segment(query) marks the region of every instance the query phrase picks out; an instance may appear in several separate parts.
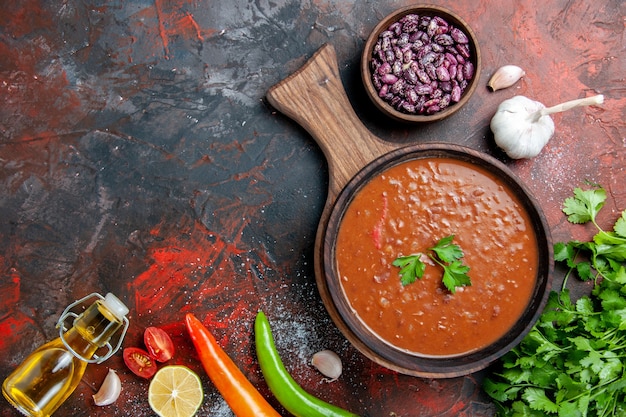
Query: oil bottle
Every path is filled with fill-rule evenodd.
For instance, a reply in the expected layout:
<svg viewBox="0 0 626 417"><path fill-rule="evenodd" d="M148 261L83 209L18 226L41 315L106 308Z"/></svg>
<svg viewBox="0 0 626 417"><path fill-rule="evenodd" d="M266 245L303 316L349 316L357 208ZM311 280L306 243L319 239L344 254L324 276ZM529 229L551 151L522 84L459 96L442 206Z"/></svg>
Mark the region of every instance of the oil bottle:
<svg viewBox="0 0 626 417"><path fill-rule="evenodd" d="M59 337L41 346L32 353L7 377L2 386L2 391L7 400L24 415L35 417L49 417L68 398L78 385L86 368L89 363L101 363L114 354L120 347L128 326L128 308L114 295L109 293L104 297L95 293L76 301L66 308L58 321ZM72 308L89 300L95 298L94 302L79 315L70 311ZM65 322L74 316L73 326L68 330L65 326ZM119 337L115 348L109 343L115 334ZM109 350L102 357L97 354L101 348Z"/></svg>

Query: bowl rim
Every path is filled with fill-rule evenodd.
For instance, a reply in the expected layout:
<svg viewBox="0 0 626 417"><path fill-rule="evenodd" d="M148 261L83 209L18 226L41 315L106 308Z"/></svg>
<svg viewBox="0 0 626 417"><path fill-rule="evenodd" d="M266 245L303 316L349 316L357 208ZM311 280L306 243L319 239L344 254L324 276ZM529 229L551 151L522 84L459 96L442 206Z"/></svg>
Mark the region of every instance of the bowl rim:
<svg viewBox="0 0 626 417"><path fill-rule="evenodd" d="M445 7L431 4L416 4L403 7L392 12L379 21L370 33L362 50L360 66L361 78L368 96L376 107L383 113L395 120L410 123L431 122L443 119L455 113L467 103L475 91L479 82L482 63L480 49L476 35L467 22L455 12ZM471 59L474 64L475 74L460 100L443 110L430 115L412 114L404 113L395 109L389 104L380 98L371 80L371 69L370 64L373 48L380 33L387 29L392 23L411 13L432 15L437 15L442 17L452 24L462 29L468 37L473 48Z"/></svg>
<svg viewBox="0 0 626 417"><path fill-rule="evenodd" d="M324 281L337 315L332 319L341 321L339 327L351 344L367 357L380 365L404 374L432 378L446 378L466 375L483 369L517 345L532 328L545 307L552 284L552 278L554 266L552 240L546 218L539 204L527 188L506 165L491 156L463 146L444 143L412 145L392 151L373 161L356 174L341 191L332 207L323 237L322 248ZM409 160L432 157L442 157L459 159L476 165L498 175L508 189L516 195L530 217L535 231L539 254L536 284L527 308L510 330L495 343L467 353L453 356L416 356L390 344L369 330L353 311L343 292L337 273L334 255L337 232L343 215L353 198L368 180L391 167Z"/></svg>

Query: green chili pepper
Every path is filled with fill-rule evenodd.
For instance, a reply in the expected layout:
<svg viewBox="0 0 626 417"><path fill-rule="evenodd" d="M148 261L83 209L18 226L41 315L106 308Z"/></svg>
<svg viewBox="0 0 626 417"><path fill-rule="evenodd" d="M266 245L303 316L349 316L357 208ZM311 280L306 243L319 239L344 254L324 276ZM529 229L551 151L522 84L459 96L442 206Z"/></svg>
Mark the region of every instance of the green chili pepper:
<svg viewBox="0 0 626 417"><path fill-rule="evenodd" d="M271 391L281 405L292 414L297 417L359 417L354 414L324 401L308 393L298 385L286 369L276 349L269 321L263 312L259 310L255 322L255 342L258 359L262 373Z"/></svg>

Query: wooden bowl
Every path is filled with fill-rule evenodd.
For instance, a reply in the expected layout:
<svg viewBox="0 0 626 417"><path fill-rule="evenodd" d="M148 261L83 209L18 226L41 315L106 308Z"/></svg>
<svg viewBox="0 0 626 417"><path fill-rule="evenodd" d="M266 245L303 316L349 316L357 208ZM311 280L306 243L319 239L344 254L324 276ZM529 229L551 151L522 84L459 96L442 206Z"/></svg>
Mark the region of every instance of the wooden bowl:
<svg viewBox="0 0 626 417"><path fill-rule="evenodd" d="M447 144L427 144L410 146L387 153L366 166L351 179L338 196L330 214L323 238L322 250L325 281L335 309L349 330L346 335L364 354L380 364L403 373L425 377L453 377L481 370L519 343L530 330L543 310L550 287L553 261L551 240L546 221L540 207L524 186L505 165L490 156L459 146ZM406 296L415 296L430 286L414 283L422 289L411 290L408 286L397 292L385 292L384 301L389 305L383 306L376 303L381 286L371 274L363 273L353 274L350 278L359 287L367 286L377 293L370 305L376 316L386 310L386 315L365 320L362 315L365 311L356 309L346 289L348 277L339 273L337 256L338 236L346 212L358 194L373 179L387 173L388 169L421 159L429 161L458 161L476 169L473 175L483 172L491 176L517 200L513 205L523 207L514 209L528 214L529 235L535 235L531 246L537 250L537 265L532 270L535 276L508 277L506 273L493 277L487 274L471 277L475 285L484 285L487 280L495 287L513 279L536 281L528 293L528 302L519 316L515 316L510 328L494 342L458 353L443 353L444 347L438 344L431 352L410 351L390 337L381 337L376 329L381 320L386 331L396 319ZM364 219L365 215L361 213L358 227L346 230L346 234L355 234L359 243L359 250L348 250L350 263L354 262L365 268L378 263L375 257L363 258L356 254L366 247L366 242L373 239ZM484 251L467 261L479 264L483 262L506 262L508 256ZM418 321L429 315L440 321L444 301L437 307L417 305L417 310L427 312ZM452 300L457 297L471 298L467 289L453 294L444 289L434 300ZM494 326L490 308L485 322L478 324L477 336ZM394 281L389 287L401 287L397 268L391 267L392 274L384 280ZM480 305L472 304L463 313L484 311L486 301L479 297ZM371 211L373 217L380 216L376 202L368 199L370 204L366 210ZM510 298L524 303L522 292L516 289L516 296ZM411 319L404 316L401 333L407 329ZM407 224L405 228L427 229L421 224ZM462 233L473 236L478 231L461 228ZM412 195L417 196L428 185L418 186ZM387 192L390 208L394 190L390 187ZM502 304L503 294L494 294L495 302ZM385 255L381 258L385 262L393 260ZM438 330L432 339L446 331ZM469 200L466 207L472 206L475 201ZM410 304L420 303L416 298ZM418 336L412 336L421 343ZM470 345L476 342L470 338ZM496 269L487 266L486 270Z"/></svg>
<svg viewBox="0 0 626 417"><path fill-rule="evenodd" d="M372 31L368 38L362 51L361 66L361 76L367 94L378 109L391 118L398 121L410 123L431 122L440 120L453 114L466 104L475 90L479 81L481 66L481 56L476 36L468 24L457 14L443 7L431 5L415 5L402 8L393 12L379 22ZM381 33L389 28L391 24L398 21L408 14L416 14L420 16L438 16L446 20L449 24L462 30L469 37L470 59L474 66L474 76L464 90L460 100L433 114L423 114L407 113L396 109L389 103L381 98L373 83L371 63L374 47Z"/></svg>
<svg viewBox="0 0 626 417"><path fill-rule="evenodd" d="M405 147L384 141L372 134L361 122L351 106L340 79L336 54L331 44L321 47L300 69L270 89L267 94L268 103L297 122L309 132L323 151L328 163L328 194L318 227L315 246L315 277L322 301L335 324L356 349L378 364L401 373L417 376L438 378L459 376L481 370L509 350L525 336L537 320L547 300L553 266L553 253L549 230L539 206L528 191L503 164L492 157L464 147L432 143ZM483 167L498 176L518 198L532 220L536 235L539 262L535 288L527 309L510 331L499 341L478 351L452 357L426 357L407 353L381 342L356 318L343 297L335 269L333 249L337 230L346 205L365 182L389 166L408 159L422 158L426 156L456 158Z"/></svg>

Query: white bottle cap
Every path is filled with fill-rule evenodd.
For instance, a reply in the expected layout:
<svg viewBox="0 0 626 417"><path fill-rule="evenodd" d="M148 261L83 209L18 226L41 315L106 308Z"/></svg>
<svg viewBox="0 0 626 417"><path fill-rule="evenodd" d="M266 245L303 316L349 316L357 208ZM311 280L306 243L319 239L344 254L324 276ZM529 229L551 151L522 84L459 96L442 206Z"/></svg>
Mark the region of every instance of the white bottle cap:
<svg viewBox="0 0 626 417"><path fill-rule="evenodd" d="M111 293L107 293L104 300L104 304L118 319L123 320L127 314L128 314L129 310L115 295Z"/></svg>

